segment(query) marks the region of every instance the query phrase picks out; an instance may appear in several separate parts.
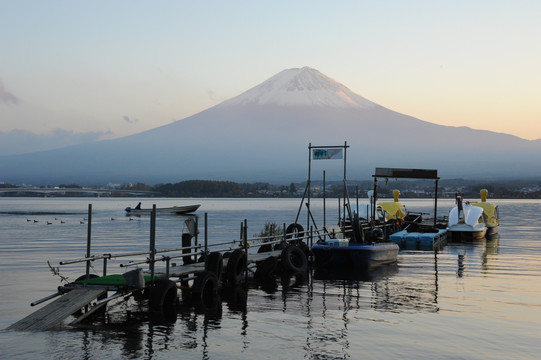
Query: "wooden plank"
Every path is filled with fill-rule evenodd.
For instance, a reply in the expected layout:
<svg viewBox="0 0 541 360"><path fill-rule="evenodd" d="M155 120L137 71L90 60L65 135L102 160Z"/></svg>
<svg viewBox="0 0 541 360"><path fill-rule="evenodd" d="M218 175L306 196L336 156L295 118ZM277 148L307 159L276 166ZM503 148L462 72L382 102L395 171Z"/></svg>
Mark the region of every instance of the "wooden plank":
<svg viewBox="0 0 541 360"><path fill-rule="evenodd" d="M90 303L90 302L106 292L106 289L84 288L79 288L70 291L53 302L43 307L7 328L8 330L29 331L47 330L57 325L74 313Z"/></svg>

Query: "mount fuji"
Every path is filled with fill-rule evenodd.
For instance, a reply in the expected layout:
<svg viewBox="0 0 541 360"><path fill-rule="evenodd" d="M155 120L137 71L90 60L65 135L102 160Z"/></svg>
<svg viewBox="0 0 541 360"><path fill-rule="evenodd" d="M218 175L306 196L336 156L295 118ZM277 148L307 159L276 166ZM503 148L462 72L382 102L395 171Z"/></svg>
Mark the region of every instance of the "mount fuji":
<svg viewBox="0 0 541 360"><path fill-rule="evenodd" d="M308 145L319 146L342 145L347 141L348 179L368 179L377 167L436 168L442 178L469 178L541 176L541 140L529 141L510 135L462 127L441 126L401 114L369 101L311 67L284 70L246 92L190 117L131 136L41 152L0 157L0 181L12 183L31 183L46 184L75 183L83 185L94 185L112 182L140 182L151 184L196 179L230 180L240 182L255 182L286 183L306 180L308 168ZM327 170L341 178L342 161L313 161L314 171Z"/></svg>

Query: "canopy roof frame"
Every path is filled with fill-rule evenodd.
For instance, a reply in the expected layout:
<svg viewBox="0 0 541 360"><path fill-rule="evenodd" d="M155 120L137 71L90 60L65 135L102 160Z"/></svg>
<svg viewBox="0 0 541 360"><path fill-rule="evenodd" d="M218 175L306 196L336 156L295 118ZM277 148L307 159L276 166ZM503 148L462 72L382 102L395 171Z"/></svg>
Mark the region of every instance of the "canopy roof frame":
<svg viewBox="0 0 541 360"><path fill-rule="evenodd" d="M435 193L434 210L434 227L436 227L437 221L437 210L438 188L438 182L440 178L438 177L436 169L421 169L399 168L376 168L373 176L374 180L374 191L372 211L372 220L375 220L375 213L377 197L377 178L398 178L421 179L430 179L435 181L435 188L434 195Z"/></svg>

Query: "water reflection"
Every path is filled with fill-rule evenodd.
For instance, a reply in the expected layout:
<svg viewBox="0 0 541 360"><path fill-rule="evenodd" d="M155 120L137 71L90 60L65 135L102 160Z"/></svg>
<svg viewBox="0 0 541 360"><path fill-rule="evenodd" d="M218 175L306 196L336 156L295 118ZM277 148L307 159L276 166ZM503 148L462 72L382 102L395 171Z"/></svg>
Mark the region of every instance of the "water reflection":
<svg viewBox="0 0 541 360"><path fill-rule="evenodd" d="M532 222L539 209L538 202L525 211L522 201L513 208L509 205L504 209L512 216L501 230L501 237L474 244L449 244L436 251L408 250L400 252L398 263L386 269L381 268L372 273L334 273L310 271L302 275L291 274L258 280L251 278L247 286L222 292L215 302L204 308L181 300L174 313L148 314L144 300L141 306L134 302L108 310L109 316L80 329L33 333L29 342L29 333L1 332L5 358L136 358L146 359L271 357L276 358L391 358L456 357L456 347L448 344L459 344L468 358L504 357L533 358L538 354L539 314L539 251L541 243ZM46 226L45 220L55 219L44 214L36 224L27 221L26 216L1 215L0 220L2 227L2 267L5 271L2 284L2 316L4 328L31 312L27 303L50 293L51 278L44 260L74 258L84 254L86 227L79 224L79 214L68 218L64 224ZM146 219L131 221L119 215L117 209L95 215L96 228L93 234L97 251L127 252L148 249L148 225ZM166 217L160 224L160 247L179 247L180 225ZM224 204L219 225L232 223L230 233L238 237L237 214L231 211L231 203ZM282 214L282 205L275 212L251 212L250 217L257 217L252 229ZM226 232L220 229L212 235L221 239ZM110 202L112 207L122 209L127 205ZM75 277L81 273L77 268L70 268ZM299 205L296 201L291 207L295 213ZM47 208L56 208L56 203L47 203ZM390 337L397 346L388 347Z"/></svg>
<svg viewBox="0 0 541 360"><path fill-rule="evenodd" d="M479 262L482 273L486 273L493 269L492 264L491 263L495 261L499 252L500 234L496 234L475 242L451 244L447 247L447 251L451 254L456 254L457 258L456 275L459 278L463 278L468 271L468 266L472 266L472 271L478 267L476 259L481 260Z"/></svg>
<svg viewBox="0 0 541 360"><path fill-rule="evenodd" d="M176 308L149 312L145 301L127 303L111 307L105 316L100 317L72 332L81 334L83 358L94 358L95 346L111 347L114 343L119 352L118 356L125 358L152 358L160 351L176 348L192 350L196 349L206 358L211 358L209 350L213 341L212 333L223 331L223 315L225 311L229 320L236 313L241 324L237 330L237 340L241 339L243 349L249 349L254 334L250 334L249 325L251 312L259 315L266 313L281 320L294 316L294 321L307 330L306 352L323 357L332 353L333 343L340 344L342 353L347 352L349 341L348 326L356 312L369 309L380 311L393 310L393 306L389 306L394 286L390 280L398 271L398 264L392 264L376 268L368 274L350 277L346 279L318 278L313 269L300 273L287 273L256 280L251 278L248 284L225 289L210 303L204 304L188 301L180 302ZM268 301L275 303L268 307Z"/></svg>

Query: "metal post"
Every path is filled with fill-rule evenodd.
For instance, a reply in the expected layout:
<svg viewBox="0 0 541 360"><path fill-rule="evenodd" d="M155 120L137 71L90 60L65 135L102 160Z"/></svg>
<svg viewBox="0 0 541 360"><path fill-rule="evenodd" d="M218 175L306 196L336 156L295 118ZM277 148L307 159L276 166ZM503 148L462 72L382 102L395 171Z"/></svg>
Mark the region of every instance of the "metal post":
<svg viewBox="0 0 541 360"><path fill-rule="evenodd" d="M309 143L309 159L308 174L307 191L308 189L307 198L307 206L308 210L307 219L307 224L306 228L308 229L310 225L310 193L311 187L310 189L311 181L311 158L312 150L311 143Z"/></svg>
<svg viewBox="0 0 541 360"><path fill-rule="evenodd" d="M323 174L323 223L324 229L326 226L326 172L324 169Z"/></svg>
<svg viewBox="0 0 541 360"><path fill-rule="evenodd" d="M342 217L341 212L341 200L340 202L341 198L339 196L338 198L338 223L341 227L342 225L342 220L341 222Z"/></svg>
<svg viewBox="0 0 541 360"><path fill-rule="evenodd" d="M372 208L371 221L372 225L374 224L376 212L377 193L377 183L378 181L376 177L374 179L374 184L372 200Z"/></svg>
<svg viewBox="0 0 541 360"><path fill-rule="evenodd" d="M346 198L347 200L347 205L349 208L349 202L350 200L348 195L347 194L347 183L346 168L346 164L347 142L345 142L344 145L344 165L343 184L343 188L344 208L344 224L346 220ZM349 215L350 215L351 218L351 212Z"/></svg>
<svg viewBox="0 0 541 360"><path fill-rule="evenodd" d="M150 249L149 247L150 255L150 263L151 283L155 282L154 281L154 269L155 261L154 263L156 250L155 247L155 237L156 215L156 206L157 205L153 204L152 213L151 211L150 234Z"/></svg>
<svg viewBox="0 0 541 360"><path fill-rule="evenodd" d="M204 216L204 244L205 264L205 268L206 270L208 269L207 265L208 267L208 213L205 213Z"/></svg>
<svg viewBox="0 0 541 360"><path fill-rule="evenodd" d="M248 229L247 223L247 219L244 219L244 225L243 238L244 250L246 254L246 258L245 277L245 284L248 284L248 247L247 238L248 240L247 231L247 227Z"/></svg>
<svg viewBox="0 0 541 360"><path fill-rule="evenodd" d="M356 197L356 211L358 215L359 213L359 196L358 185L356 185L356 191L355 189Z"/></svg>
<svg viewBox="0 0 541 360"><path fill-rule="evenodd" d="M242 235L243 241L243 246L246 251L247 251L248 247L247 240L247 219L244 219L243 226L243 231Z"/></svg>
<svg viewBox="0 0 541 360"><path fill-rule="evenodd" d="M88 215L87 220L88 218L87 237L87 247L86 256L88 259L91 255L91 233L92 213L92 204L88 204ZM86 262L86 279L90 278L89 277L90 267L90 260L89 260L87 261Z"/></svg>
<svg viewBox="0 0 541 360"><path fill-rule="evenodd" d="M103 276L106 276L107 274L107 258L104 258L103 261Z"/></svg>
<svg viewBox="0 0 541 360"><path fill-rule="evenodd" d="M194 244L196 246L198 245L198 241L199 227L199 218L197 215L195 218L196 223L196 227L194 228L196 228Z"/></svg>
<svg viewBox="0 0 541 360"><path fill-rule="evenodd" d="M437 223L437 209L438 191L438 179L436 179L435 182L435 197L434 214L434 227L436 227Z"/></svg>

